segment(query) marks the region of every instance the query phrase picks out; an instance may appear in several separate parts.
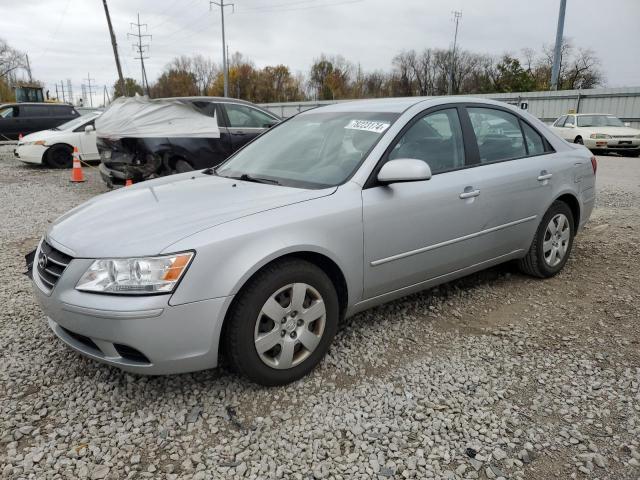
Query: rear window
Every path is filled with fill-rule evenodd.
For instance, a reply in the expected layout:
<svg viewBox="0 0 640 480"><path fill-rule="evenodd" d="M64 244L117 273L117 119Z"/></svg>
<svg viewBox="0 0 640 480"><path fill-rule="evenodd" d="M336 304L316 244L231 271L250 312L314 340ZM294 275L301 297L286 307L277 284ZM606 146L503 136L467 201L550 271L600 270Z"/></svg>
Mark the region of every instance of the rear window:
<svg viewBox="0 0 640 480"><path fill-rule="evenodd" d="M501 110L485 108L468 108L468 112L477 141L480 154L480 163L487 163L504 160L525 157L527 153L518 119L515 115Z"/></svg>

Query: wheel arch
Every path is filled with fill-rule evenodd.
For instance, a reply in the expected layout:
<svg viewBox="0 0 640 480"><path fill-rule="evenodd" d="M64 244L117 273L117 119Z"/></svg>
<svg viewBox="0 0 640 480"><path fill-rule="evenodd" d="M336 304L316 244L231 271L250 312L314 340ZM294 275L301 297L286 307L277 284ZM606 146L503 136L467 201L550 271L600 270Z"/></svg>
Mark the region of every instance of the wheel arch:
<svg viewBox="0 0 640 480"><path fill-rule="evenodd" d="M317 266L329 277L335 288L338 299L340 311L340 319L344 318L348 305L348 286L345 275L335 260L320 252L307 249L298 250L281 253L257 266L248 275L244 276L242 280L234 291L237 292L224 313L224 318L219 331L218 358L218 362L224 355L224 345L221 340L225 337L225 333L230 315L233 310L239 292L258 274L266 268L278 262L288 259L297 259L304 260Z"/></svg>
<svg viewBox="0 0 640 480"><path fill-rule="evenodd" d="M583 140L583 139L582 135L576 135L576 137L574 139L573 143L577 143L578 139Z"/></svg>

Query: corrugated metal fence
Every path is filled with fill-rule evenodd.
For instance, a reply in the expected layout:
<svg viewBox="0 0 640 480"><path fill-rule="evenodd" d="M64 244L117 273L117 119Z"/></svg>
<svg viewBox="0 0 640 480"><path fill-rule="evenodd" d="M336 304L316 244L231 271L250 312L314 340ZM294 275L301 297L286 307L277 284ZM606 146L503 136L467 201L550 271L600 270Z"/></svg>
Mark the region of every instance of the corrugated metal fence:
<svg viewBox="0 0 640 480"><path fill-rule="evenodd" d="M634 128L640 128L640 87L625 87L623 88L610 88L579 90L549 91L513 93L481 94L468 96L487 98L518 105L526 104L528 111L545 122L550 123L560 116L572 110L578 113L607 113L615 115L625 122L629 122ZM260 105L278 115L285 118L306 110L329 104L349 101L348 99L338 101L316 101L273 103Z"/></svg>

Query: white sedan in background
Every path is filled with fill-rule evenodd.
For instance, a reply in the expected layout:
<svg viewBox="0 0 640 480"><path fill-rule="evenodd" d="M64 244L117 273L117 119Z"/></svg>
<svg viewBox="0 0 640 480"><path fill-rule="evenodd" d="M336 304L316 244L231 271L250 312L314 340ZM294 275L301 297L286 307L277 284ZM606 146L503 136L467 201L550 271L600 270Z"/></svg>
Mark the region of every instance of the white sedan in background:
<svg viewBox="0 0 640 480"><path fill-rule="evenodd" d="M96 111L81 116L52 129L35 132L25 136L19 141L14 153L17 158L25 163L44 164L53 168L70 168L72 164L73 147L78 147L79 153L82 160L88 161L100 159L96 144L96 135L94 125L95 120L102 112Z"/></svg>
<svg viewBox="0 0 640 480"><path fill-rule="evenodd" d="M606 152L616 152L622 155L634 157L640 156L640 130L632 128L626 125L618 118L609 114L568 114L560 117L552 125L552 130L561 137L570 142L584 145L595 153Z"/></svg>

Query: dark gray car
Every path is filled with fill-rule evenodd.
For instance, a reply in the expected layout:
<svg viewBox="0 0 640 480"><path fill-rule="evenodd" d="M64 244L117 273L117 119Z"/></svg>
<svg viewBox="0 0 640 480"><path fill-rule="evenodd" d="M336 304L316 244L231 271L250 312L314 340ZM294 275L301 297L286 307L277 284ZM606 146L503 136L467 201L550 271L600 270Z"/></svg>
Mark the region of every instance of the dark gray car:
<svg viewBox="0 0 640 480"><path fill-rule="evenodd" d="M0 106L0 139L5 140L13 140L18 139L20 135L26 135L38 131L47 130L58 126L80 116L80 115L72 105L65 104L43 103L12 103Z"/></svg>

